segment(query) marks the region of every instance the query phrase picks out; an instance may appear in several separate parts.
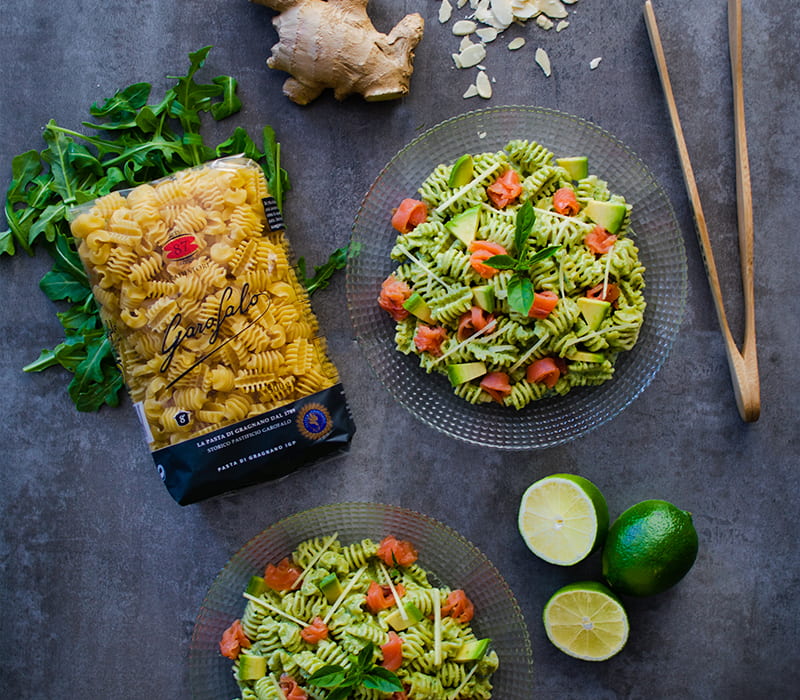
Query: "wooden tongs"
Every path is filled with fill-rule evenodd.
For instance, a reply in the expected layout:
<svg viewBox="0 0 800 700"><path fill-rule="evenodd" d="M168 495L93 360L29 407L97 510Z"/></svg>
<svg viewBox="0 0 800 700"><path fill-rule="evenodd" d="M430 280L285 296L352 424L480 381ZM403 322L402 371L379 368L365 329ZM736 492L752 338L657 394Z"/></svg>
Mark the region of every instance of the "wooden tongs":
<svg viewBox="0 0 800 700"><path fill-rule="evenodd" d="M742 72L742 15L741 0L728 0L728 34L732 75L736 157L736 183L739 247L744 307L744 341L741 353L732 335L725 311L721 288L699 195L682 130L669 77L664 53L651 0L647 0L644 9L645 20L672 123L687 192L692 206L700 246L718 318L722 331L738 409L743 420L749 422L756 421L760 414L760 394L756 347L753 260L753 239L754 233L750 176L746 137Z"/></svg>

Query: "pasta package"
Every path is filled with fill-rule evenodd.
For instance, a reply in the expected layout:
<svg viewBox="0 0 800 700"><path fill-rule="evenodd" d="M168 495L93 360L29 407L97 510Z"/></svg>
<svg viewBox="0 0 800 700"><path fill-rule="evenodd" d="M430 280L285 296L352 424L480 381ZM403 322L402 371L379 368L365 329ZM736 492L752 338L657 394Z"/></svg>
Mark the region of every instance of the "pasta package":
<svg viewBox="0 0 800 700"><path fill-rule="evenodd" d="M239 156L219 159L125 191L113 192L74 210L70 225L105 326L158 471L172 497L183 505L259 482L284 476L300 466L347 448L355 431L335 365L329 358L306 292L293 268L282 216L258 164Z"/></svg>

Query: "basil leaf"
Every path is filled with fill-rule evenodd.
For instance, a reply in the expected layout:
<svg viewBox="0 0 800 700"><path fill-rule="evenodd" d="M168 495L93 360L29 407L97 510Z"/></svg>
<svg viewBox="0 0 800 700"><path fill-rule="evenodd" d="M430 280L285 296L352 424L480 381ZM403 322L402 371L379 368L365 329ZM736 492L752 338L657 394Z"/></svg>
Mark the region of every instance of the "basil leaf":
<svg viewBox="0 0 800 700"><path fill-rule="evenodd" d="M552 245L538 251L527 259L526 267L529 267L537 263L554 255L561 247L560 245Z"/></svg>
<svg viewBox="0 0 800 700"><path fill-rule="evenodd" d="M345 700L349 697L350 691L349 687L345 688L337 688L330 692L325 700Z"/></svg>
<svg viewBox="0 0 800 700"><path fill-rule="evenodd" d="M508 285L508 299L510 308L521 315L527 316L534 300L534 291L532 281L526 276L522 276L515 274L510 279Z"/></svg>
<svg viewBox="0 0 800 700"><path fill-rule="evenodd" d="M372 689L387 693L394 692L398 692L403 690L402 684L396 675L390 671L380 666L375 666L371 671L364 676L362 683L365 688Z"/></svg>
<svg viewBox="0 0 800 700"><path fill-rule="evenodd" d="M372 667L373 665L375 651L373 642L368 642L360 651L356 660L355 668L362 672Z"/></svg>
<svg viewBox="0 0 800 700"><path fill-rule="evenodd" d="M517 260L509 255L504 255L495 255L481 262L490 267L500 270L515 269L517 266Z"/></svg>
<svg viewBox="0 0 800 700"><path fill-rule="evenodd" d="M322 688L334 688L340 685L345 679L345 670L340 666L331 664L323 666L311 675L308 680L312 684Z"/></svg>
<svg viewBox="0 0 800 700"><path fill-rule="evenodd" d="M535 222L535 211L529 199L521 207L517 212L516 219L514 242L515 249L517 253L517 257L522 260L526 250L527 242Z"/></svg>

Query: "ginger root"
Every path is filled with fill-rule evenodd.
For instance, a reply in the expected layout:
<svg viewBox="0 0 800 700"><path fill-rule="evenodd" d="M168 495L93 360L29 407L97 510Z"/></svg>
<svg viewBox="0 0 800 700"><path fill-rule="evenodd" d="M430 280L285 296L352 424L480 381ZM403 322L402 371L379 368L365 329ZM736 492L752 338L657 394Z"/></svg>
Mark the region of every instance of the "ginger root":
<svg viewBox="0 0 800 700"><path fill-rule="evenodd" d="M361 94L368 102L399 98L407 94L413 67L413 51L423 36L424 20L418 13L408 14L386 35L376 30L366 12L367 0L251 0L279 12L272 20L279 37L266 64L271 68L287 72L292 76L284 82L283 93L297 104L305 105L317 98L327 88L333 88L335 97L340 100L353 93Z"/></svg>

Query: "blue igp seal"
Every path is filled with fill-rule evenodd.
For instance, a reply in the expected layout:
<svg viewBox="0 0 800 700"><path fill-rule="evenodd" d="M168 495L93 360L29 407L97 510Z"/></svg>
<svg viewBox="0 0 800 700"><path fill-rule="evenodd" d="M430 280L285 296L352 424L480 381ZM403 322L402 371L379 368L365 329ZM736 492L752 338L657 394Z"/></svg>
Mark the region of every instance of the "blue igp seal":
<svg viewBox="0 0 800 700"><path fill-rule="evenodd" d="M332 425L330 415L326 407L320 404L314 403L305 406L299 410L297 420L298 428L303 436L311 440L315 440L325 436L331 429Z"/></svg>

